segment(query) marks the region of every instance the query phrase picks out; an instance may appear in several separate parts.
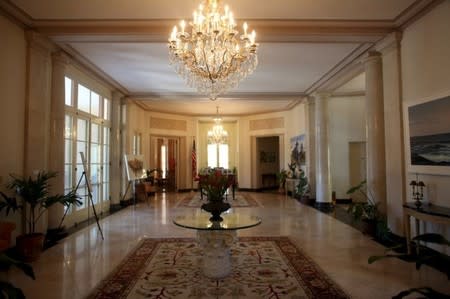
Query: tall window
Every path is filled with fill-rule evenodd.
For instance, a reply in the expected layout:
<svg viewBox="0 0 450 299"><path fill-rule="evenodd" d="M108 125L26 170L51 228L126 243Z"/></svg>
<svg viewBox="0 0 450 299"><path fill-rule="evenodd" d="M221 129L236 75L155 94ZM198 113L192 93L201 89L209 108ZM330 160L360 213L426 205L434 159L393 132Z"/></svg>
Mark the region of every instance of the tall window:
<svg viewBox="0 0 450 299"><path fill-rule="evenodd" d="M73 79L65 76L65 102L66 106L65 125L65 192L72 190L80 182L77 192L84 204L71 213L83 210L87 207L87 192L86 180L80 179L84 173L84 169L81 158L80 152L83 152L86 159L87 173L89 177L92 188L92 195L93 203L97 205L110 199L109 189L110 145L110 100Z"/></svg>
<svg viewBox="0 0 450 299"><path fill-rule="evenodd" d="M229 166L229 147L227 143L222 144L210 143L207 147L207 151L208 167L222 167L227 169Z"/></svg>

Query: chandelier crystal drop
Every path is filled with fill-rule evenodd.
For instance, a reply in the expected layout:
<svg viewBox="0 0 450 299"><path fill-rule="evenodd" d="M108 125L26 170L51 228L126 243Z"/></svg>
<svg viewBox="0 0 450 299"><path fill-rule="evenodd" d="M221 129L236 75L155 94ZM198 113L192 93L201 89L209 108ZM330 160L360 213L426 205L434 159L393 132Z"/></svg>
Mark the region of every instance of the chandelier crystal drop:
<svg viewBox="0 0 450 299"><path fill-rule="evenodd" d="M228 132L225 130L221 124L221 119L218 111L219 107L216 107L216 117L214 118L215 124L212 129L208 131L208 144L223 144L227 143L228 139Z"/></svg>
<svg viewBox="0 0 450 299"><path fill-rule="evenodd" d="M207 95L210 99L214 100L220 95L237 86L239 82L253 72L258 63L256 52L258 45L255 41L256 35L254 30L249 34L247 22L243 24L243 32L239 33L236 29L236 22L228 6L222 7L219 0L205 0L193 14L193 20L187 25L185 21L181 21L179 27L174 27L169 39L169 58L177 73L184 78L188 85L195 88L201 93Z"/></svg>

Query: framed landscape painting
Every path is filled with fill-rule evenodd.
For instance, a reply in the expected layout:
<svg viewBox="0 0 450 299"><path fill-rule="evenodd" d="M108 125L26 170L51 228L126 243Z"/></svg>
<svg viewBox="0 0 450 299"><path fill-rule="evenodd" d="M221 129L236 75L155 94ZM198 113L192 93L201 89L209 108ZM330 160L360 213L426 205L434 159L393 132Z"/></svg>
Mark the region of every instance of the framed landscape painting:
<svg viewBox="0 0 450 299"><path fill-rule="evenodd" d="M445 96L437 97L431 100L427 100L419 101L406 107L406 116L407 124L406 128L407 148L407 156L410 172L437 174L450 174L450 94Z"/></svg>

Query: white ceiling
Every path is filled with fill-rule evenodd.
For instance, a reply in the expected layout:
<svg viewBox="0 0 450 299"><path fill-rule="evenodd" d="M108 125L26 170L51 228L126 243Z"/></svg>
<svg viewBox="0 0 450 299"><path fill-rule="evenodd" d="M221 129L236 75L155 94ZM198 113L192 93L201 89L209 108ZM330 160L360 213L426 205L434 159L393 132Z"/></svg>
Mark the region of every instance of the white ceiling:
<svg viewBox="0 0 450 299"><path fill-rule="evenodd" d="M334 75L357 59L379 39L406 21L405 17L419 12L430 0L287 0L267 1L245 0L226 0L238 20L250 20L249 25L256 27L260 46L258 54L259 64L254 73L242 81L238 87L215 102L209 101L187 86L169 64L166 41L171 28L180 18L189 18L201 0L82 0L72 1L50 0L7 0L19 16L27 18L26 23L47 35L82 63L90 67L111 84L147 109L163 112L186 114L199 116L214 114L216 105L220 106L221 114L230 116L252 114L289 109L306 95L325 87ZM364 89L364 77L360 77L339 88L339 92L356 92Z"/></svg>

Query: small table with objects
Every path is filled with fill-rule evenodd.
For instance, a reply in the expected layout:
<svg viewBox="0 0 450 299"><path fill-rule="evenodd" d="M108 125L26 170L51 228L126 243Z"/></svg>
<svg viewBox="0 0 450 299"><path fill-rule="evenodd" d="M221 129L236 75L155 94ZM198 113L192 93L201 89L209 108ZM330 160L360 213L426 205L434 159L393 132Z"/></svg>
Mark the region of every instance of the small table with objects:
<svg viewBox="0 0 450 299"><path fill-rule="evenodd" d="M450 225L450 208L436 205L432 204L422 204L419 208L412 202L408 202L403 204L403 208L405 231L405 235L406 237L408 254L411 254L411 225L410 221L411 217L415 217L415 223L416 235L420 234L420 220L425 222L429 222L446 225ZM416 253L419 254L419 241L416 241Z"/></svg>
<svg viewBox="0 0 450 299"><path fill-rule="evenodd" d="M226 212L221 215L224 221L216 222L209 221L211 214L200 210L194 210L190 213L178 216L173 219L174 224L180 227L197 230L197 234L198 242L203 251L202 267L203 273L206 277L217 279L223 278L230 274L232 270L231 257L231 246L237 239L237 230L241 229L250 228L258 225L262 222L260 217L233 212Z"/></svg>

